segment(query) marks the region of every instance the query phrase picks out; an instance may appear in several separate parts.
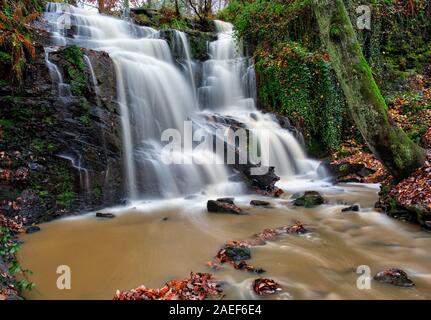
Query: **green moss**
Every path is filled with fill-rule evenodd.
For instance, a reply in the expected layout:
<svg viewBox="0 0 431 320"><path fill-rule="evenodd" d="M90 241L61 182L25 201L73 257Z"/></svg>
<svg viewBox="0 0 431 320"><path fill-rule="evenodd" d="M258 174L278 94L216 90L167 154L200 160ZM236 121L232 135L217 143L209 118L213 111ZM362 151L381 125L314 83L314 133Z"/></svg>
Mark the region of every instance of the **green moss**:
<svg viewBox="0 0 431 320"><path fill-rule="evenodd" d="M101 187L100 186L96 186L96 188L95 186L91 192L92 194L92 198L93 198L97 201L101 201L103 196L103 192Z"/></svg>
<svg viewBox="0 0 431 320"><path fill-rule="evenodd" d="M65 70L67 78L70 83L72 93L76 96L83 96L86 88L85 64L82 51L77 45L67 46L61 53L66 62Z"/></svg>
<svg viewBox="0 0 431 320"><path fill-rule="evenodd" d="M293 121L295 125L302 128L307 144L307 150L314 155L321 155L325 149L335 149L339 146L341 139L341 131L345 106L344 99L333 72L330 63L325 60L323 55L316 53L310 53L306 51L297 43L283 43L273 50L258 50L256 56L256 70L259 81L259 98L262 104L270 110L284 113Z"/></svg>
<svg viewBox="0 0 431 320"><path fill-rule="evenodd" d="M340 28L336 25L332 25L329 32L330 36L332 39L337 41L341 40L343 34Z"/></svg>
<svg viewBox="0 0 431 320"><path fill-rule="evenodd" d="M11 57L9 53L2 51L0 51L0 60L1 62L10 63L11 61Z"/></svg>
<svg viewBox="0 0 431 320"><path fill-rule="evenodd" d="M57 204L61 206L66 208L70 208L72 206L73 202L76 198L76 193L69 191L65 191L67 192L60 193L57 197Z"/></svg>
<svg viewBox="0 0 431 320"><path fill-rule="evenodd" d="M203 60L204 60L208 59L208 43L215 40L215 37L213 33L203 32L194 32L188 35L189 39L191 54L194 59Z"/></svg>
<svg viewBox="0 0 431 320"><path fill-rule="evenodd" d="M84 115L79 118L80 123L84 125L85 126L86 126L90 124L90 120L88 116L86 115Z"/></svg>

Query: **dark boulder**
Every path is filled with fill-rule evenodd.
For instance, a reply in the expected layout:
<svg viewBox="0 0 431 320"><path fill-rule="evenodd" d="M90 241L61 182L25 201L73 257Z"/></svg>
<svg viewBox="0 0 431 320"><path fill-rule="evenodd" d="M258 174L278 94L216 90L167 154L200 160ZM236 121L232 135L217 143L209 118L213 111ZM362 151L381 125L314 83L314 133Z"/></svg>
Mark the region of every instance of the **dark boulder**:
<svg viewBox="0 0 431 320"><path fill-rule="evenodd" d="M27 228L26 228L25 232L28 234L31 234L39 231L42 229L38 226L31 226Z"/></svg>
<svg viewBox="0 0 431 320"><path fill-rule="evenodd" d="M214 200L209 200L207 203L207 208L208 212L219 213L237 214L241 214L242 213L242 209L233 204L223 202Z"/></svg>
<svg viewBox="0 0 431 320"><path fill-rule="evenodd" d="M270 203L266 201L258 200L252 200L251 202L250 200L250 205L255 206L262 206L266 207L270 206Z"/></svg>
<svg viewBox="0 0 431 320"><path fill-rule="evenodd" d="M216 201L220 202L234 205L234 198L220 198L216 200Z"/></svg>
<svg viewBox="0 0 431 320"><path fill-rule="evenodd" d="M415 285L413 281L409 278L406 272L400 269L395 268L392 268L379 272L374 276L374 280L378 281L379 282L391 284L396 286L407 287L411 287Z"/></svg>
<svg viewBox="0 0 431 320"><path fill-rule="evenodd" d="M344 208L340 211L345 212L359 212L360 210L360 206L357 204L355 204L349 207Z"/></svg>
<svg viewBox="0 0 431 320"><path fill-rule="evenodd" d="M361 163L357 163L353 164L347 163L338 164L331 163L329 166L330 171L333 176L338 179L338 178L359 172L364 169L365 169L365 165Z"/></svg>
<svg viewBox="0 0 431 320"><path fill-rule="evenodd" d="M304 148L305 144L304 138L302 134L296 127L292 125L290 120L285 116L278 113L273 113L274 116L281 128L288 130Z"/></svg>
<svg viewBox="0 0 431 320"><path fill-rule="evenodd" d="M263 190L271 190L275 189L275 183L280 180L280 177L275 174L275 167L253 167L251 166L245 170L245 173L252 183L254 187L255 186ZM251 169L255 169L254 173Z"/></svg>
<svg viewBox="0 0 431 320"><path fill-rule="evenodd" d="M110 213L105 213L97 212L96 215L96 217L101 218L106 218L111 219L117 217L114 214Z"/></svg>
<svg viewBox="0 0 431 320"><path fill-rule="evenodd" d="M241 246L237 245L239 246L227 246L223 249L225 249L225 253L229 260L234 261L240 261L247 260L251 259L251 249L245 246Z"/></svg>
<svg viewBox="0 0 431 320"><path fill-rule="evenodd" d="M303 196L299 197L300 198L295 199L294 204L296 206L300 206L308 208L314 207L322 204L325 202L323 196L322 198L321 194L315 191L306 191Z"/></svg>
<svg viewBox="0 0 431 320"><path fill-rule="evenodd" d="M333 163L325 163L324 166L334 178L335 182L341 183L358 182L358 183L363 182L363 178L365 178L376 172L375 170L367 167L362 163L341 163L337 164Z"/></svg>

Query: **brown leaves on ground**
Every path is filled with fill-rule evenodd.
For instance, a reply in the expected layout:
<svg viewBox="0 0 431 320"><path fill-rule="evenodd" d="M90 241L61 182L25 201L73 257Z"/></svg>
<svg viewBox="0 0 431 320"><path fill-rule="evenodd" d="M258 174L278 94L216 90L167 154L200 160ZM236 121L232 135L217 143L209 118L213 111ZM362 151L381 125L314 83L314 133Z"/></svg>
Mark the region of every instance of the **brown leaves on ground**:
<svg viewBox="0 0 431 320"><path fill-rule="evenodd" d="M400 94L388 102L389 111L389 115L392 120L409 135L410 138L425 148L430 148L431 146L430 142L431 112L431 77L427 75L422 75L418 74L409 78L409 91L406 93Z"/></svg>
<svg viewBox="0 0 431 320"><path fill-rule="evenodd" d="M19 224L14 221L13 220L8 218L3 215L0 214L0 226L4 227L15 233L19 233L23 231L22 228L22 224Z"/></svg>
<svg viewBox="0 0 431 320"><path fill-rule="evenodd" d="M423 135L421 140L422 146L426 148L431 149L431 126L424 135Z"/></svg>
<svg viewBox="0 0 431 320"><path fill-rule="evenodd" d="M362 177L354 173L342 178L350 178L359 182L368 183L378 183L384 181L389 175L387 171L381 162L375 158L373 154L363 151L363 146L359 144L353 139L345 142L342 146L339 152L335 153L332 160L331 164L338 165L342 165L344 164L351 165L362 164L365 168L374 172L364 177Z"/></svg>
<svg viewBox="0 0 431 320"><path fill-rule="evenodd" d="M276 293L277 291L281 291L282 290L280 285L276 282L274 280L265 278L260 278L262 279L256 279L254 282L253 286L253 290L258 294L262 296L263 296Z"/></svg>
<svg viewBox="0 0 431 320"><path fill-rule="evenodd" d="M114 297L114 300L203 300L209 297L223 297L222 291L218 283L213 279L213 275L209 273L194 273L192 272L189 278L182 280L172 280L168 282L161 289L151 289L147 288L143 285L137 288L127 291L117 291Z"/></svg>
<svg viewBox="0 0 431 320"><path fill-rule="evenodd" d="M431 156L429 156L424 166L420 168L415 171L407 178L403 180L391 189L389 193L389 197L394 197L399 204L407 208L410 208L414 206L419 206L425 209L431 210Z"/></svg>
<svg viewBox="0 0 431 320"><path fill-rule="evenodd" d="M390 119L406 132L411 139L425 148L431 148L431 76L416 74L408 79L408 91L397 95L388 102L388 111ZM332 164L340 165L345 164L353 165L356 164L364 164L366 168L375 172L364 177L354 173L342 178L348 180L369 183L375 183L382 182L387 179L389 175L381 163L370 153L364 151L364 146L358 143L353 138L344 142L338 152L334 153L332 157Z"/></svg>

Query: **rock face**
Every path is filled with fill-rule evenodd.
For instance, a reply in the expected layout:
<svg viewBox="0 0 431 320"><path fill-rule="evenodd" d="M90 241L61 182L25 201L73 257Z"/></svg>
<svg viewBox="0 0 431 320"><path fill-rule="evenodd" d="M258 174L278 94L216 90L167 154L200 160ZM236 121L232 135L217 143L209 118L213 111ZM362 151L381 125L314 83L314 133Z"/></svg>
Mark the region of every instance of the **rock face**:
<svg viewBox="0 0 431 320"><path fill-rule="evenodd" d="M320 205L324 203L324 198L318 192L314 191L306 191L303 196L299 197L300 198L295 199L294 204L296 206L300 206L308 208L314 207Z"/></svg>
<svg viewBox="0 0 431 320"><path fill-rule="evenodd" d="M237 214L241 214L242 210L234 204L233 203L229 203L216 200L209 200L207 203L207 208L208 212L219 213Z"/></svg>
<svg viewBox="0 0 431 320"><path fill-rule="evenodd" d="M26 225L51 220L59 216L85 209L92 209L113 204L123 197L121 132L119 108L116 102L116 83L113 63L106 53L74 48L61 48L49 55L50 61L56 64L66 84L71 86L72 95L61 98L58 85L52 81L50 71L46 65L43 47L49 38L40 34L33 37L36 41L36 58L29 63L24 78L22 90L18 91L13 85L0 86L0 111L2 140L0 138L0 149L5 151L4 161L0 161L0 169L10 175L11 179L0 179L0 199L5 200L2 205L6 215L11 217L19 214ZM94 84L90 69L83 56L87 56L94 70L98 90Z"/></svg>
<svg viewBox="0 0 431 320"><path fill-rule="evenodd" d="M216 34L209 32L205 32L191 29L187 29L183 32L187 34L192 58L199 62L202 62L209 59L208 50L207 46L209 42L216 40L217 38ZM179 59L183 58L181 44L175 43L178 41L175 37L176 30L172 29L161 29L160 32L160 37L168 42L172 52L174 59Z"/></svg>
<svg viewBox="0 0 431 320"><path fill-rule="evenodd" d="M415 285L413 281L409 278L406 272L400 269L394 268L390 268L392 269L385 270L378 273L374 276L374 280L378 281L379 282L391 284L396 286L407 287L411 287Z"/></svg>

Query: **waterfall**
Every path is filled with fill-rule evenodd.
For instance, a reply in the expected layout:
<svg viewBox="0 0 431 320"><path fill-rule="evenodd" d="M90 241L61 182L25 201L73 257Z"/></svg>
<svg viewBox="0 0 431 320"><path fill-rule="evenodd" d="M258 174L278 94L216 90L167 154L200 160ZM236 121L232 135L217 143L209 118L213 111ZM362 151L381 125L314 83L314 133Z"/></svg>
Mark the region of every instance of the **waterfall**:
<svg viewBox="0 0 431 320"><path fill-rule="evenodd" d="M232 24L216 20L215 24L218 35L218 39L210 44L210 53L211 59L204 63L204 86L198 90L206 97L202 103L207 108L233 118L246 125L251 132L256 134L264 130L268 135L269 150L261 155L263 164L275 167L276 173L286 179L299 174L304 177L313 179L320 178L316 170L317 162L307 158L301 146L292 134L287 130L281 128L273 115L263 113L256 109L256 79L253 65L250 59L244 56L242 44L236 42ZM267 150L262 147L262 151Z"/></svg>
<svg viewBox="0 0 431 320"><path fill-rule="evenodd" d="M90 74L92 83L96 96L96 100L97 106L101 107L100 90L97 81L95 73L89 57L86 55L84 55L84 60L86 64Z"/></svg>
<svg viewBox="0 0 431 320"><path fill-rule="evenodd" d="M180 53L181 57L185 60L185 67L189 78L190 78L192 90L193 88L194 97L196 100L195 89L196 91L195 77L194 68L194 64L192 58L190 46L187 36L184 32L178 30L174 30L174 50Z"/></svg>
<svg viewBox="0 0 431 320"><path fill-rule="evenodd" d="M83 167L81 163L81 158L82 158L81 154L78 154L77 160L76 157L68 155L62 154L59 157L66 160L70 161L73 167L74 168L78 171L79 175L80 188L82 189L87 197L90 198L91 183L90 182L90 175L89 170Z"/></svg>
<svg viewBox="0 0 431 320"><path fill-rule="evenodd" d="M182 159L184 164L168 164L162 161L164 148L161 138L166 129L176 129L182 137L198 128L203 130L208 137L214 135L214 128L203 120L202 116L215 113L235 119L246 126L252 134L258 135L258 131L264 129L269 132L270 151L262 153L262 163L276 166L277 173L287 178L297 175L315 178L315 168L291 133L281 127L271 115L265 114L256 109L256 82L252 60L243 54L242 46L235 41L231 24L215 20L218 38L209 44L209 54L211 58L203 63L200 88L196 86L195 67L186 33L174 31L174 45L181 54L183 71L175 60L168 42L160 37L160 32L152 28L135 25L129 21L66 5L51 3L46 6L45 18L53 35L54 45L75 44L81 47L108 52L114 64L117 82L117 98L121 114L122 140L124 159L124 179L129 197L133 199L148 197L177 197L199 192L223 194L241 193L242 184L228 181L231 171L214 151L212 144L194 150L188 142L182 141L181 150L173 152L174 156ZM61 30L57 21L66 17L71 23L73 32ZM88 56L85 60L89 66L94 85L98 86ZM190 129L186 124L189 119L193 122ZM50 66L47 58L47 65L55 72L55 67Z"/></svg>

